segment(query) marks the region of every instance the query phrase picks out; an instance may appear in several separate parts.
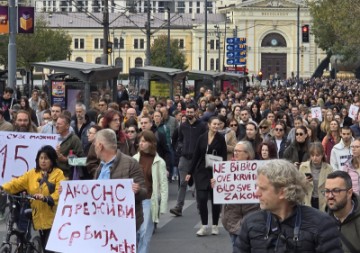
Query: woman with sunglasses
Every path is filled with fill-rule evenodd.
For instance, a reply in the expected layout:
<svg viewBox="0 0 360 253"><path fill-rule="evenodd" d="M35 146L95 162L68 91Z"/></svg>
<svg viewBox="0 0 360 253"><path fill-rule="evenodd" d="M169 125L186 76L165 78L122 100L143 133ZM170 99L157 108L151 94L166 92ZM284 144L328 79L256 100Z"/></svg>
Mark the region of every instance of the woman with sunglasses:
<svg viewBox="0 0 360 253"><path fill-rule="evenodd" d="M230 128L231 129L235 132L237 140L239 140L239 136L240 132L239 133L238 123L236 119L232 118L233 119L228 120L228 124L227 124Z"/></svg>
<svg viewBox="0 0 360 253"><path fill-rule="evenodd" d="M352 158L347 161L343 167L343 171L347 172L350 176L352 180L352 184L353 192L359 195L360 193L360 181L359 183L360 175L360 138L358 137L351 143L350 147L353 155Z"/></svg>
<svg viewBox="0 0 360 253"><path fill-rule="evenodd" d="M273 130L273 136L270 140L271 142L275 144L276 150L277 158L282 159L284 156L284 152L287 147L287 138L285 132L285 123L282 121L278 121L276 124L274 129Z"/></svg>
<svg viewBox="0 0 360 253"><path fill-rule="evenodd" d="M233 156L234 148L237 142L236 134L231 128L226 125L226 117L222 115L218 115L219 121L219 128L218 132L224 136L225 138L226 143L227 147L227 159L230 160L234 157Z"/></svg>
<svg viewBox="0 0 360 253"><path fill-rule="evenodd" d="M299 171L303 173L306 177L307 183L307 194L305 195L304 204L313 207L322 211L325 211L326 203L326 198L320 193L325 187L325 182L328 174L332 173L333 171L332 167L327 163L325 161L324 150L320 142L313 142L315 143L310 143L309 148L310 160L305 162L300 166Z"/></svg>
<svg viewBox="0 0 360 253"><path fill-rule="evenodd" d="M308 141L307 128L304 126L300 126L295 129L295 139L290 145L284 152L284 158L295 164L298 168L299 167L301 163L308 160L310 156L308 151L309 139Z"/></svg>
<svg viewBox="0 0 360 253"><path fill-rule="evenodd" d="M267 120L268 119L264 119L260 122L259 127L259 131L260 137L261 137L263 141L267 141L271 139L272 138L271 131L271 121Z"/></svg>

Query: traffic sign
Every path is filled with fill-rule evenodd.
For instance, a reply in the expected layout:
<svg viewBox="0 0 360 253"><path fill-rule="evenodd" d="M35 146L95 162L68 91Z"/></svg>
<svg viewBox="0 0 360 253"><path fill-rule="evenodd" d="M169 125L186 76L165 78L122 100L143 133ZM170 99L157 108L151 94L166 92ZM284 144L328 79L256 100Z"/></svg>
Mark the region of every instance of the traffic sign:
<svg viewBox="0 0 360 253"><path fill-rule="evenodd" d="M227 65L235 65L235 60L233 59L227 59Z"/></svg>
<svg viewBox="0 0 360 253"><path fill-rule="evenodd" d="M236 38L226 38L227 45L228 44L234 44L234 39Z"/></svg>

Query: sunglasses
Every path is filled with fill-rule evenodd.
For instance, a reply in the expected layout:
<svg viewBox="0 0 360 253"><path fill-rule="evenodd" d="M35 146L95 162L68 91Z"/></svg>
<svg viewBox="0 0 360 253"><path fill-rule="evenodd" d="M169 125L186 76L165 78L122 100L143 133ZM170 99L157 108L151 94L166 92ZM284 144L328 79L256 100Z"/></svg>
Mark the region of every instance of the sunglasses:
<svg viewBox="0 0 360 253"><path fill-rule="evenodd" d="M275 128L275 131L280 131L281 132L285 130L281 128L280 128Z"/></svg>
<svg viewBox="0 0 360 253"><path fill-rule="evenodd" d="M235 127L239 125L236 124L230 124L230 127Z"/></svg>
<svg viewBox="0 0 360 253"><path fill-rule="evenodd" d="M265 126L261 126L258 128L263 129L267 129L269 127Z"/></svg>
<svg viewBox="0 0 360 253"><path fill-rule="evenodd" d="M303 133L296 133L296 136L303 136L305 134Z"/></svg>

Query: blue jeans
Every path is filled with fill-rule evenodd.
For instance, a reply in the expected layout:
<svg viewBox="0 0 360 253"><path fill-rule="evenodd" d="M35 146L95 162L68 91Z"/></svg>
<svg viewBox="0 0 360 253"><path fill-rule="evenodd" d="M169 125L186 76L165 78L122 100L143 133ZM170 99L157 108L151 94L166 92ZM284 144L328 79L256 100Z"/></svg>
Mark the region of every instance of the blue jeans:
<svg viewBox="0 0 360 253"><path fill-rule="evenodd" d="M153 233L154 227L154 223L152 219L151 210L151 199L146 199L142 201L143 211L144 220L137 234L138 248L137 252L140 253L148 253L149 251L149 244Z"/></svg>

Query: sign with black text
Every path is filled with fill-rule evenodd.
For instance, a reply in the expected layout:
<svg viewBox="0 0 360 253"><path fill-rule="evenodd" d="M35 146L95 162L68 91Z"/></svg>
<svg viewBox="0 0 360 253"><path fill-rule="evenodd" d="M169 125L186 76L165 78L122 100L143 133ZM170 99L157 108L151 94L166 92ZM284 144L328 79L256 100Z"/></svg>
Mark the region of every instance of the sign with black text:
<svg viewBox="0 0 360 253"><path fill-rule="evenodd" d="M214 203L219 204L244 204L259 203L258 199L255 194L256 190L257 168L262 165L266 161L253 160L248 161L235 161L219 162L215 162L213 166L213 175L216 182L213 190L214 196Z"/></svg>

